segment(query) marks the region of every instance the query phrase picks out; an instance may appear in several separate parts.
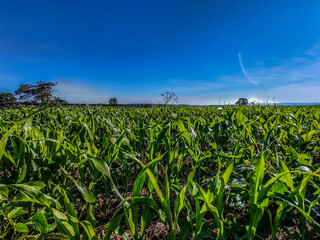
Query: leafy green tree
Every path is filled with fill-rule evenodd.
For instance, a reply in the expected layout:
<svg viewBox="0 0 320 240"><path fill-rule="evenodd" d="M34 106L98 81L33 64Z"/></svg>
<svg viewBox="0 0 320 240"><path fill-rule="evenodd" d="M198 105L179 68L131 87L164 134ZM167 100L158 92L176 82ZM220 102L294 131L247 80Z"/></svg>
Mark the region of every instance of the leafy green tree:
<svg viewBox="0 0 320 240"><path fill-rule="evenodd" d="M17 100L13 93L0 93L0 107L10 107L16 105L17 101Z"/></svg>
<svg viewBox="0 0 320 240"><path fill-rule="evenodd" d="M118 105L118 103L117 98L110 98L109 101L109 105L114 106Z"/></svg>
<svg viewBox="0 0 320 240"><path fill-rule="evenodd" d="M35 92L34 85L28 84L21 84L17 90L15 91L15 95L17 95L18 96L20 101L33 102L33 100Z"/></svg>
<svg viewBox="0 0 320 240"><path fill-rule="evenodd" d="M21 84L17 90L15 92L16 95L19 96L19 100L22 101L26 101L32 103L38 103L45 104L51 101L55 101L55 97L53 96L54 88L56 85L56 83L39 81L34 85L30 84Z"/></svg>
<svg viewBox="0 0 320 240"><path fill-rule="evenodd" d="M247 98L239 98L239 100L234 104L239 105L248 105L248 103L249 103Z"/></svg>

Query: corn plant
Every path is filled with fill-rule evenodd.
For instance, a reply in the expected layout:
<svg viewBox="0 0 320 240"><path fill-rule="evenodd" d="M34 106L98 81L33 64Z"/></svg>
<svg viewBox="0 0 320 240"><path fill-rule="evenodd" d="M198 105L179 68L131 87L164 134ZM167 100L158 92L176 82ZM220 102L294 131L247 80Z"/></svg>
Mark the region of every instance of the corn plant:
<svg viewBox="0 0 320 240"><path fill-rule="evenodd" d="M116 237L139 240L155 237L159 234L168 239L263 239L268 238L275 239L284 232L291 238L309 239L319 231L320 170L320 137L319 106L288 107L280 106L255 106L187 107L116 108L112 107L60 107L46 106L42 108L24 107L13 109L0 109L0 239L111 239ZM160 233L155 232L155 226L162 227Z"/></svg>

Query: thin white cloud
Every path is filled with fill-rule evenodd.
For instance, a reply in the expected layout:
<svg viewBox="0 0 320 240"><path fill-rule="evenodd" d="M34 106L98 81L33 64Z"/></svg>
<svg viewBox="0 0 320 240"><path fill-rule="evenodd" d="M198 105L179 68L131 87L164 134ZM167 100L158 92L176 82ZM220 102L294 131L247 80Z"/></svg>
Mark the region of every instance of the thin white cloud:
<svg viewBox="0 0 320 240"><path fill-rule="evenodd" d="M134 96L120 95L116 95L117 99L120 104L158 104L161 99L160 95L158 96Z"/></svg>
<svg viewBox="0 0 320 240"><path fill-rule="evenodd" d="M109 98L112 96L106 91L104 91L100 89L89 86L89 84L85 84L79 83L80 82L73 79L74 80L59 79L59 80L54 81L58 83L55 89L56 89L56 95L61 98L71 103L89 103L87 104L96 103L107 103Z"/></svg>
<svg viewBox="0 0 320 240"><path fill-rule="evenodd" d="M234 104L238 98L243 97L248 98L249 102L263 103L265 102L274 103L303 103L320 102L320 82L313 82L295 83L282 86L275 87L267 89L246 90L224 91L220 91L214 94L208 95L210 94L195 96L184 96L180 97L181 103L190 104L203 105L207 105L218 104L220 99L220 104Z"/></svg>
<svg viewBox="0 0 320 240"><path fill-rule="evenodd" d="M74 79L60 78L55 80L52 82L57 82L57 86L55 87L56 91L55 95L71 103L80 104L97 104L99 103L104 104L108 103L109 99L112 97L116 97L119 104L126 104L149 103L156 103L160 100L160 96L134 96L118 94L114 93L110 93L110 91L103 88L94 87L89 82L91 81L80 79Z"/></svg>
<svg viewBox="0 0 320 240"><path fill-rule="evenodd" d="M260 91L259 96L264 97L264 98L268 97L272 98L275 97L276 101L277 102L281 103L282 102L320 102L320 98L319 94L320 90L320 83L316 82L303 82L305 83L289 84L289 85L272 88L265 91Z"/></svg>
<svg viewBox="0 0 320 240"><path fill-rule="evenodd" d="M315 47L311 49L300 55L285 59L277 59L278 64L273 66L268 67L264 67L265 65L261 63L261 59L257 60L259 64L252 68L248 69L251 72L249 77L244 67L242 69L247 76L252 80L259 84L259 87L255 89L257 90L262 87L267 90L275 87L284 86L297 83L310 82L314 82L320 80L320 48L317 44ZM240 74L235 74L233 75L227 75L218 77L216 81L222 82L230 86L232 90L235 88L239 87L239 89L245 89L250 86L245 82ZM241 55L239 55L239 63L243 66Z"/></svg>
<svg viewBox="0 0 320 240"><path fill-rule="evenodd" d="M284 59L282 64L275 66L267 68L260 68L250 70L251 75L256 79L265 84L276 85L287 85L300 82L306 82L315 81L320 79L320 45L317 45L311 49L307 50L302 56L296 56L288 59Z"/></svg>
<svg viewBox="0 0 320 240"><path fill-rule="evenodd" d="M264 102L269 99L269 103L274 98L277 103L286 102L320 102L320 48L316 47L300 55L290 58L276 61L281 63L270 67L264 67L264 64L255 65L256 67L247 69L250 74L249 77L243 66L241 55L239 53L239 62L243 73L249 81L245 80L241 74L221 76L215 79L209 80L198 80L170 79L166 81L157 83L152 89L145 86L144 92L139 91L136 95L132 92L125 94L120 91L116 92L112 91L108 88L93 86L90 81L70 79L58 79L57 95L73 103L106 103L110 97L117 97L119 102L124 104L131 103L157 103L161 100L160 93L166 91L174 92L179 96L181 104L209 105L221 103L222 104L234 104L239 97L244 97L249 99L249 101Z"/></svg>
<svg viewBox="0 0 320 240"><path fill-rule="evenodd" d="M307 82L305 83L297 83L261 90L254 90L218 91L212 94L197 94L193 96L178 95L180 99L179 103L183 104L198 105L211 105L220 103L221 104L234 104L239 97L243 97L248 98L251 103L253 101L261 103L268 101L280 103L283 102L320 102L319 91L320 93L320 83L314 82ZM57 86L57 95L71 103L107 103L110 97L117 97L119 103L123 104L146 103L158 103L161 99L160 95L150 96L151 95L141 96L115 95L87 86L87 85L68 82L59 82Z"/></svg>
<svg viewBox="0 0 320 240"><path fill-rule="evenodd" d="M320 78L320 59L316 59L309 63L299 64L291 64L290 60L286 63L282 65L269 68L265 69L259 69L251 73L256 79L260 79L261 82L265 84L288 84L296 82L307 81L315 80Z"/></svg>
<svg viewBox="0 0 320 240"><path fill-rule="evenodd" d="M167 81L166 86L159 86L159 90L162 91L166 91L170 90L172 92L183 93L187 94L194 93L211 91L215 91L219 89L223 88L227 86L225 83L219 83L212 81L199 80L195 80L191 81L192 80L178 79L171 79Z"/></svg>
<svg viewBox="0 0 320 240"><path fill-rule="evenodd" d="M259 84L251 78L247 73L243 66L242 62L241 53L239 53L239 62L242 72L249 81L253 84L257 86Z"/></svg>

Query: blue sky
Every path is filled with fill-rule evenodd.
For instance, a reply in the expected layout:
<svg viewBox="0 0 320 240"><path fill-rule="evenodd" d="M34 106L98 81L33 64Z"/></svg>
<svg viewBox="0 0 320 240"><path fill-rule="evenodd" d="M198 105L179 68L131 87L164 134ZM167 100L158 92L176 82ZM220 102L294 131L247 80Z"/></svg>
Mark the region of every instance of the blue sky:
<svg viewBox="0 0 320 240"><path fill-rule="evenodd" d="M156 103L161 99L160 94L165 91L174 91L180 98L181 103L196 104L232 103L241 96L261 102L275 97L275 102L320 102L320 1L316 0L247 1L229 0L148 0L72 1L0 0L0 92L13 92L21 83L32 83L38 81L50 81L57 82L56 95L75 103L106 103L110 97L117 97L120 103L140 103L145 102Z"/></svg>

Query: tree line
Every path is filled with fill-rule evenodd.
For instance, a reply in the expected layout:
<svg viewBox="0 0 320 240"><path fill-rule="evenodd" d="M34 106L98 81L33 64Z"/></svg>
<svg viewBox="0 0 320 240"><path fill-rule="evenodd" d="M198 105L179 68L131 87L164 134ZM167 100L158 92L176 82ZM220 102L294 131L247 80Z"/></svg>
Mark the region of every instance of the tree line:
<svg viewBox="0 0 320 240"><path fill-rule="evenodd" d="M0 93L0 107L11 107L19 104L34 105L40 104L43 105L50 103L50 102L55 104L64 105L68 104L67 101L53 95L54 91L54 88L58 83L48 82L39 81L34 84L21 84L17 90L13 93L4 92Z"/></svg>
<svg viewBox="0 0 320 240"><path fill-rule="evenodd" d="M17 90L13 93L8 92L4 92L0 93L0 107L13 107L19 105L44 105L50 103L61 105L68 105L68 102L58 97L54 96L54 88L58 83L48 82L39 81L34 84L21 84ZM171 103L178 103L179 99L175 93L171 92L166 92L159 95L163 98L159 102L159 106L166 106ZM109 99L108 104L111 106L117 106L118 102L117 98L113 97Z"/></svg>
<svg viewBox="0 0 320 240"><path fill-rule="evenodd" d="M19 104L32 105L44 105L50 103L61 105L67 105L68 102L60 98L53 95L54 91L54 88L58 83L48 82L39 81L34 84L21 84L17 90L13 93L4 92L0 93L0 107L11 107L15 106ZM163 98L159 102L159 106L166 106L171 103L179 103L179 97L175 93L171 92L166 92L159 95ZM118 106L118 101L116 97L111 97L108 102L110 106ZM244 98L239 98L239 100L234 104L239 105L248 105L248 99Z"/></svg>

